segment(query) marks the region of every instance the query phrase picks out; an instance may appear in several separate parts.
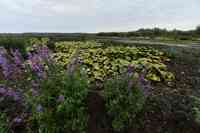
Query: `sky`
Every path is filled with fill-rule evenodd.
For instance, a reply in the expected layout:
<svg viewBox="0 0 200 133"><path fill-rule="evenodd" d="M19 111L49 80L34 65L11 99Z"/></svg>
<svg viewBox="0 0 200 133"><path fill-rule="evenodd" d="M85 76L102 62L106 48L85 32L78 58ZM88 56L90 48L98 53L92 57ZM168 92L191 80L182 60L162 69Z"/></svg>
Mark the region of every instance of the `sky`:
<svg viewBox="0 0 200 133"><path fill-rule="evenodd" d="M171 29L180 29L184 30L193 29L200 24L200 0L0 0L0 32L2 33L15 32L19 33L26 32L89 32L87 33L96 32L110 32L108 31L116 32L131 31L136 30L140 28L150 28L157 27Z"/></svg>

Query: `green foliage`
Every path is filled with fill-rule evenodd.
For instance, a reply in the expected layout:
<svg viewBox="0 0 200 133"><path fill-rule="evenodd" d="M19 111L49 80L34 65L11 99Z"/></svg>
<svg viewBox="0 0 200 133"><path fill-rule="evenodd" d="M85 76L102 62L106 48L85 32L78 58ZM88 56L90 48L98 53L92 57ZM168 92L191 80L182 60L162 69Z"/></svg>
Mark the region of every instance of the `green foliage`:
<svg viewBox="0 0 200 133"><path fill-rule="evenodd" d="M81 58L83 62L82 61L83 64L86 68L87 73L90 78L90 81L101 80L102 82L105 78L113 76L119 74L123 72L125 67L126 67L130 64L134 65L138 72L142 71L143 67L147 68L148 73L147 78L148 79L154 81L160 81L165 80L163 81L173 80L175 76L171 73L167 71L167 67L163 62L170 60L165 56L163 52L156 50L152 48L138 48L134 47L114 46L104 47L97 43L93 42L64 42L56 44L56 53L54 56L57 61L63 65L67 65L69 62L71 58L78 48L80 51L80 58Z"/></svg>
<svg viewBox="0 0 200 133"><path fill-rule="evenodd" d="M135 76L131 76L125 75L127 76L117 76L113 79L107 80L105 83L104 94L106 105L106 107L108 114L111 118L112 122L112 126L115 130L119 131L123 131L128 127L134 124L133 121L136 116L137 113L142 109L145 102L145 97L139 86L139 84ZM129 85L133 84L132 85L132 86Z"/></svg>
<svg viewBox="0 0 200 133"><path fill-rule="evenodd" d="M48 44L50 40L47 38L40 38L42 39L36 38L31 38L27 39L26 51L28 52L37 50L35 48L41 45L48 45Z"/></svg>
<svg viewBox="0 0 200 133"><path fill-rule="evenodd" d="M77 44L79 43L74 42L70 43L66 42L59 42L61 43L56 43L55 46L56 55L55 53L54 56L55 60L63 65L64 65L68 64L78 48Z"/></svg>
<svg viewBox="0 0 200 133"><path fill-rule="evenodd" d="M200 25L197 26L195 32L196 30L196 34L200 35Z"/></svg>
<svg viewBox="0 0 200 133"><path fill-rule="evenodd" d="M33 104L33 112L36 112L31 119L32 122L37 124L34 126L38 127L38 132L45 133L45 132L50 133L66 133L64 132L73 133L77 132L80 133L85 133L87 128L88 115L86 111L86 99L88 91L87 92L88 87L87 78L80 71L71 73L65 71L60 67L56 66L50 66L49 71L47 76L48 78L40 83L41 84L40 89L41 89L40 94L37 98L33 97L31 104ZM38 105L42 107L42 111L37 112ZM62 99L58 100L60 96ZM30 101L30 96L29 99Z"/></svg>
<svg viewBox="0 0 200 133"><path fill-rule="evenodd" d="M193 114L196 120L200 123L200 98L195 96L192 97L193 101Z"/></svg>
<svg viewBox="0 0 200 133"><path fill-rule="evenodd" d="M10 133L9 127L8 126L8 122L5 114L1 112L0 113L0 133Z"/></svg>
<svg viewBox="0 0 200 133"><path fill-rule="evenodd" d="M174 29L175 30L170 30L158 28L157 27L153 28L143 28L136 30L138 31L124 32L111 32L101 33L97 33L97 36L108 37L130 37L137 40L137 39L141 40L155 40L153 39L157 40L159 38L168 38L170 40L175 41L184 40L182 41L188 40L192 41L193 40L197 40L200 34L200 27L199 25L195 28L197 29L185 31ZM163 39L159 40L162 41L162 40Z"/></svg>
<svg viewBox="0 0 200 133"><path fill-rule="evenodd" d="M56 53L54 54L54 58L60 63L63 65L67 65L69 63L71 59L78 49L84 49L93 48L100 47L101 45L95 42L91 42L87 41L89 42L60 42L55 44L55 49Z"/></svg>
<svg viewBox="0 0 200 133"><path fill-rule="evenodd" d="M26 55L27 51L29 51L33 50L33 46L36 45L48 45L50 41L48 38L40 38L42 39L37 38L21 37L12 37L2 36L4 37L0 37L0 46L4 46L3 47L8 50L13 49L19 49L20 53L22 53L22 55ZM51 46L48 47L53 47L52 45L53 45L52 43L51 45Z"/></svg>
<svg viewBox="0 0 200 133"><path fill-rule="evenodd" d="M26 51L27 40L28 40L27 38L23 38L11 37L1 37L0 40L0 46L2 46L7 49L19 49L22 54L25 55Z"/></svg>
<svg viewBox="0 0 200 133"><path fill-rule="evenodd" d="M9 123L11 127L20 126L22 125L25 132L34 133L65 133L66 131L69 133L85 133L87 128L88 115L86 105L86 99L88 92L88 81L83 69L73 64L66 70L60 65L55 62L51 57L51 53L46 46L37 46L32 53L33 54L29 53L29 57L26 61L20 54L21 53L11 55L7 51L2 48L1 51L1 60L5 65L0 64L3 69L8 73L8 76L3 76L0 82L0 90L1 88L0 96L3 98L0 98L1 106L0 110L6 112L9 116L11 123ZM8 71L7 66L12 66L11 69L13 71ZM18 65L16 61L20 62Z"/></svg>

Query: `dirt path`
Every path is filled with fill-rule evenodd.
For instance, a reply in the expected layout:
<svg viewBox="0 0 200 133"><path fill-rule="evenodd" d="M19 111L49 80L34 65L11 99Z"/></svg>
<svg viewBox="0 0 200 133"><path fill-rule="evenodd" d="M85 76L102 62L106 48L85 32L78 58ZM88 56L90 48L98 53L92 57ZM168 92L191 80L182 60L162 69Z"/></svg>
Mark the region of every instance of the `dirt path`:
<svg viewBox="0 0 200 133"><path fill-rule="evenodd" d="M98 40L108 41L112 41L118 43L132 44L137 45L143 45L158 46L165 46L176 47L189 48L193 48L200 49L200 43L195 43L191 42L190 44L184 43L186 44L180 43L173 43L157 42L145 40L131 40L127 38L111 37L110 38L108 37L105 38L101 38Z"/></svg>

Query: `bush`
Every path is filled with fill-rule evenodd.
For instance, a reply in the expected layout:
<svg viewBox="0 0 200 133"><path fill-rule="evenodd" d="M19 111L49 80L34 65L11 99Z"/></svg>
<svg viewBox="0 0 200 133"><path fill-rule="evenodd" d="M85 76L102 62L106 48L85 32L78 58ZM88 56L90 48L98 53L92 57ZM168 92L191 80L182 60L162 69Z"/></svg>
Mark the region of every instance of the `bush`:
<svg viewBox="0 0 200 133"><path fill-rule="evenodd" d="M79 70L78 66L71 64L67 71L60 65L55 63L51 57L51 53L45 45L38 45L33 52L28 54L28 58L29 59L25 60L18 50L11 50L11 52L8 52L3 48L0 49L0 69L1 67L0 96L2 97L0 103L0 111L4 111L8 117L8 119L12 121L10 124L14 132L18 127L23 127L24 132L35 133L33 132L46 133L44 132L53 133L57 133L55 132L64 133L67 131L70 133L79 132L83 133L86 132L88 118L85 100L88 92L88 82L82 69Z"/></svg>
<svg viewBox="0 0 200 133"><path fill-rule="evenodd" d="M112 126L115 130L119 131L123 131L133 124L133 121L136 116L138 112L140 112L143 107L145 100L148 95L149 88L149 84L144 78L144 76L140 75L140 81L136 78L137 76L133 74L134 73L129 71L128 73L121 75L123 76L117 76L113 78L115 79L107 80L105 83L104 94L106 105L107 111L112 121Z"/></svg>
<svg viewBox="0 0 200 133"><path fill-rule="evenodd" d="M27 40L28 40L27 38L23 38L11 37L1 37L0 40L0 46L2 46L8 50L11 49L19 49L20 52L24 55L25 55L26 51Z"/></svg>
<svg viewBox="0 0 200 133"><path fill-rule="evenodd" d="M86 109L86 105L85 100L87 96L88 91L87 90L88 87L86 79L82 77L79 72L76 72L72 74L66 73L62 74L64 73L58 74L57 72L53 74L51 75L53 76L48 75L48 79L45 80L40 83L41 85L40 89L42 90L38 93L40 93L37 99L34 98L32 99L37 101L32 103L34 103L34 107L32 112L37 112L35 113L34 113L32 118L31 118L34 123L37 123L38 131L43 132L53 133L60 132L58 133L63 133L67 131L70 133L71 132L78 132L82 133L86 132L88 115L87 114Z"/></svg>

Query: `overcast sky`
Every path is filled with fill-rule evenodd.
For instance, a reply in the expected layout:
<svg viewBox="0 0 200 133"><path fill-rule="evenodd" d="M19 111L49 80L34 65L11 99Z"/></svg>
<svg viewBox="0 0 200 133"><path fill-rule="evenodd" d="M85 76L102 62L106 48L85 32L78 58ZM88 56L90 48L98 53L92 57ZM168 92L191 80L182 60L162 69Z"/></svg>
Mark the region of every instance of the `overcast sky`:
<svg viewBox="0 0 200 133"><path fill-rule="evenodd" d="M135 30L139 28L147 28L158 27L172 29L174 28L186 30L195 28L200 22L200 0L0 0L0 32L81 32L124 31L128 31Z"/></svg>

